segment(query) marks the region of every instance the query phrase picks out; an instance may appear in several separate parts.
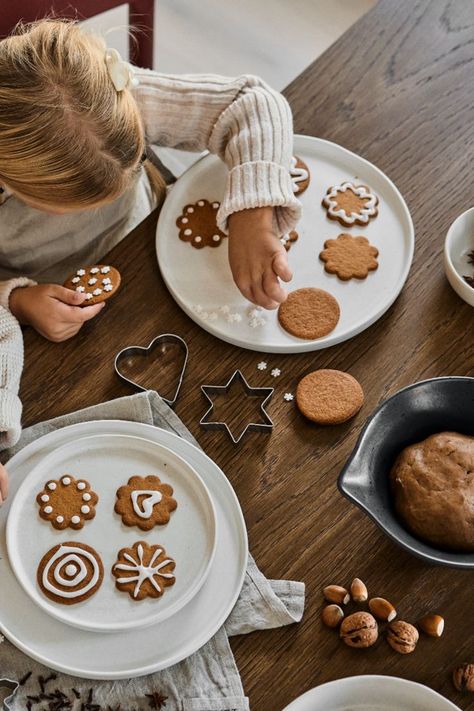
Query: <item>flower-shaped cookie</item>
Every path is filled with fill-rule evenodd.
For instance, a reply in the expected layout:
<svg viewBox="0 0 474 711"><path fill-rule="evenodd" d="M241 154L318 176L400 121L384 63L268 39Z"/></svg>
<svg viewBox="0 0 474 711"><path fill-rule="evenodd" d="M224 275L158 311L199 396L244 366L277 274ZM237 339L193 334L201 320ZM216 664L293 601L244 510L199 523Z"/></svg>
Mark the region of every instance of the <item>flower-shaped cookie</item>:
<svg viewBox="0 0 474 711"><path fill-rule="evenodd" d="M184 207L181 216L177 217L176 224L179 229L179 238L183 241L191 243L193 247L199 249L206 246L215 247L219 246L226 235L217 226L216 218L220 203L215 201L211 203L208 200L202 199L193 204L189 204Z"/></svg>
<svg viewBox="0 0 474 711"><path fill-rule="evenodd" d="M169 522L171 512L177 508L177 501L172 497L173 489L170 485L160 482L159 476L149 475L144 477L132 476L126 485L120 487L117 492L117 500L114 508L115 512L122 516L122 522L128 526L137 526L143 530L150 530L156 525L163 525Z"/></svg>
<svg viewBox="0 0 474 711"><path fill-rule="evenodd" d="M65 474L58 480L49 480L45 485L42 491L38 493L36 500L39 506L39 514L42 519L50 522L55 529L62 530L66 528L81 529L86 521L95 518L95 508L99 497L91 488L90 483L83 479L77 480L69 474Z"/></svg>
<svg viewBox="0 0 474 711"><path fill-rule="evenodd" d="M377 216L378 212L378 198L375 194L371 193L369 188L364 185L355 185L349 181L329 188L326 195L322 200L322 204L326 209L328 218L339 221L344 226L351 226L355 224L363 225L367 225L369 221Z"/></svg>
<svg viewBox="0 0 474 711"><path fill-rule="evenodd" d="M280 241L284 247L286 251L289 251L293 243L297 241L299 236L296 230L291 230L288 234L284 235L280 238Z"/></svg>
<svg viewBox="0 0 474 711"><path fill-rule="evenodd" d="M319 257L325 264L325 270L329 273L335 274L342 280L346 281L352 278L365 279L370 271L376 270L378 266L377 258L378 254L378 249L372 246L364 236L353 236L346 233L342 233L335 239L328 239L324 244L325 249L320 253Z"/></svg>
<svg viewBox="0 0 474 711"><path fill-rule="evenodd" d="M159 545L150 545L142 540L130 547L121 549L118 554L117 561L111 570L116 580L116 586L118 590L128 593L133 600L141 600L147 597L156 598L161 597L166 587L172 586L175 582L174 570L176 565L174 560L167 555L165 549Z"/></svg>

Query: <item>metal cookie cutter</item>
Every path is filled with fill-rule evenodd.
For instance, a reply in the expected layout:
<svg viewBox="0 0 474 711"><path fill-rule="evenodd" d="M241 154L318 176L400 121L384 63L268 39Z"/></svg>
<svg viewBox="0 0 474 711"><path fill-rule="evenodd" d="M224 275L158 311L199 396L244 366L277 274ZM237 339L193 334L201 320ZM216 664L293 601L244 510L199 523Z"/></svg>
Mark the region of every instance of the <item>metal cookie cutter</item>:
<svg viewBox="0 0 474 711"><path fill-rule="evenodd" d="M121 371L120 366L121 362L123 363L124 359L133 356L148 356L158 347L168 344L178 345L184 354L184 360L176 388L172 399L166 398L160 395L164 401L171 407L173 407L178 397L183 380L188 358L188 347L185 341L179 335L166 333L159 335L152 340L147 347L135 346L130 346L123 349L117 353L114 363L116 373L123 381L140 391L146 391L149 389L130 379Z"/></svg>
<svg viewBox="0 0 474 711"><path fill-rule="evenodd" d="M275 388L267 387L252 387L248 384L240 370L236 370L226 384L221 386L211 385L202 385L201 389L204 395L211 405L201 419L199 423L203 428L211 430L223 429L228 433L233 443L237 445L248 431L269 432L273 429L273 422L267 413L265 409L273 394ZM260 406L260 411L263 421L258 423L252 422L248 423L236 439L226 422L222 421L214 421L208 418L213 415L214 405L211 395L227 394L235 381L239 381L247 397L259 397L264 398Z"/></svg>

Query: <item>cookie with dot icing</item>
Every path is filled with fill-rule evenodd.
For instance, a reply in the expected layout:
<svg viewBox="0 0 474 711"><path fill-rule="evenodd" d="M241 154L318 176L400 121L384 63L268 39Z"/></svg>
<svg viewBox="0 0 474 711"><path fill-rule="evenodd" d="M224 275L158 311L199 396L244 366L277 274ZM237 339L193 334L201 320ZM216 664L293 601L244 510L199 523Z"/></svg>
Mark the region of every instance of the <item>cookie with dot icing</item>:
<svg viewBox="0 0 474 711"><path fill-rule="evenodd" d="M158 598L162 596L166 588L174 585L175 581L174 571L176 563L166 552L162 545L150 545L144 541L138 541L131 547L124 548L119 551L116 562L112 569L112 573L116 580L116 587L119 591L128 593L135 602L147 597Z"/></svg>
<svg viewBox="0 0 474 711"><path fill-rule="evenodd" d="M202 198L195 203L184 206L182 213L176 220L176 224L179 229L179 238L183 241L188 242L195 248L200 249L206 246L213 247L218 247L226 236L222 231L218 228L216 218L220 203L216 201L210 202Z"/></svg>
<svg viewBox="0 0 474 711"><path fill-rule="evenodd" d="M142 530L150 530L156 525L164 525L169 522L171 513L176 509L178 504L173 497L173 488L168 484L162 482L158 476L152 475L144 476L132 476L126 485L121 486L116 493L117 498L114 509L116 513L122 516L122 522L127 526L137 526Z"/></svg>
<svg viewBox="0 0 474 711"><path fill-rule="evenodd" d="M118 270L111 266L107 265L95 265L78 268L75 273L69 276L64 283L64 287L77 292L82 292L86 294L86 298L82 305L84 306L91 305L104 301L115 295L120 286L121 280L121 276Z"/></svg>
<svg viewBox="0 0 474 711"><path fill-rule="evenodd" d="M49 480L38 494L36 500L39 507L39 514L42 519L50 522L53 527L58 530L69 528L77 530L81 529L86 521L95 518L95 508L99 499L98 495L91 489L91 485L85 479L75 479L71 474L64 474L59 480Z"/></svg>
<svg viewBox="0 0 474 711"><path fill-rule="evenodd" d="M296 156L292 156L290 164L290 175L293 191L295 196L299 196L308 188L310 181L310 176L309 169L305 162L300 158Z"/></svg>
<svg viewBox="0 0 474 711"><path fill-rule="evenodd" d="M328 188L326 195L322 201L322 205L326 209L328 218L337 221L344 226L349 227L356 225L366 225L378 215L378 205L379 201L377 196L371 192L369 187L365 185L355 185L354 183L346 181L338 185Z"/></svg>
<svg viewBox="0 0 474 711"><path fill-rule="evenodd" d="M43 594L55 603L70 605L83 602L95 594L102 584L104 572L103 565L100 557L96 551L88 545L78 542L64 542L53 547L42 557L37 570L37 582Z"/></svg>

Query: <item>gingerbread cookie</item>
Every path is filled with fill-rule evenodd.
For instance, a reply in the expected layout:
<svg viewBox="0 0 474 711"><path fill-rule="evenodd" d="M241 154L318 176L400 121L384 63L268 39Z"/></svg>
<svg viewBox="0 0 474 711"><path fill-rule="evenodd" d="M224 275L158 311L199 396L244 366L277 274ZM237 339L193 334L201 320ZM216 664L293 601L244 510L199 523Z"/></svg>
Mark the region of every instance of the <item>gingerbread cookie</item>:
<svg viewBox="0 0 474 711"><path fill-rule="evenodd" d="M362 407L364 400L364 393L358 381L348 373L330 369L321 369L310 373L299 381L296 392L296 404L303 415L314 422L324 425L339 424L344 422L353 417Z"/></svg>
<svg viewBox="0 0 474 711"><path fill-rule="evenodd" d="M43 593L51 600L58 603L69 605L82 602L94 595L102 583L104 571L102 562L96 551L88 545L77 542L66 542L57 545L50 549L41 559L37 572L37 582Z"/></svg>
<svg viewBox="0 0 474 711"><path fill-rule="evenodd" d="M174 560L167 555L165 549L159 545L150 545L143 541L139 541L131 547L120 549L117 560L112 569L112 573L116 579L116 586L118 590L128 593L133 600L141 600L147 597L158 598L163 595L165 588L174 585L175 581L174 570L176 565Z"/></svg>
<svg viewBox="0 0 474 711"><path fill-rule="evenodd" d="M289 251L293 243L295 243L298 239L299 235L298 234L295 230L291 230L288 234L284 235L280 238L280 241L284 247L286 251Z"/></svg>
<svg viewBox="0 0 474 711"><path fill-rule="evenodd" d="M355 185L349 181L329 188L326 195L322 201L322 205L327 209L327 218L338 221L344 226L363 225L367 225L369 221L377 216L378 212L378 198L375 194L371 193L369 188L364 185Z"/></svg>
<svg viewBox="0 0 474 711"><path fill-rule="evenodd" d="M293 156L290 163L290 174L293 191L296 196L300 195L308 188L310 181L310 176L308 166L299 157Z"/></svg>
<svg viewBox="0 0 474 711"><path fill-rule="evenodd" d="M145 477L132 476L126 485L120 487L117 492L117 499L114 510L122 516L122 522L128 526L137 526L143 530L150 530L156 525L163 525L169 522L171 512L177 508L177 501L172 497L173 488L169 485L160 481L159 477L151 474Z"/></svg>
<svg viewBox="0 0 474 711"><path fill-rule="evenodd" d="M335 239L328 239L324 244L325 249L320 253L319 257L325 264L325 271L332 274L336 274L340 279L346 281L352 278L365 279L370 271L376 270L378 266L377 258L378 254L378 250L363 236L353 236L346 233L342 233Z"/></svg>
<svg viewBox="0 0 474 711"><path fill-rule="evenodd" d="M86 294L86 298L82 305L90 305L104 301L108 299L116 293L120 285L121 279L120 273L114 267L106 265L94 265L79 269L64 282L64 287L79 292Z"/></svg>
<svg viewBox="0 0 474 711"><path fill-rule="evenodd" d="M98 496L91 488L90 484L85 479L77 480L69 474L65 474L58 480L51 480L46 483L42 491L38 493L36 500L39 506L39 514L42 519L50 522L55 529L62 530L69 527L77 530L83 527L85 521L95 518L95 507L98 501Z"/></svg>
<svg viewBox="0 0 474 711"><path fill-rule="evenodd" d="M289 333L299 338L314 340L325 336L334 330L339 320L340 310L337 300L330 294L323 290L315 288L302 288L289 293L286 301L281 304L278 310L278 318L281 326Z"/></svg>
<svg viewBox="0 0 474 711"><path fill-rule="evenodd" d="M183 209L181 216L177 218L176 223L179 229L179 238L186 242L190 242L197 250L206 246L215 247L219 246L226 235L217 226L216 218L220 203L216 201L212 202L202 199L195 203L186 205Z"/></svg>

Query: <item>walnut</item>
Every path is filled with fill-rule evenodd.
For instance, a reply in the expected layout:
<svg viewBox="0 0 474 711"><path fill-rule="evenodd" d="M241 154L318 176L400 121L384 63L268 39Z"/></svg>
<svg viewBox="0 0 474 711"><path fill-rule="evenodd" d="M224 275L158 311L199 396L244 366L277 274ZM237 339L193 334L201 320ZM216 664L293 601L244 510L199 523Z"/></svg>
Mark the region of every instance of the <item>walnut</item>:
<svg viewBox="0 0 474 711"><path fill-rule="evenodd" d="M474 663L466 663L454 669L452 675L454 685L458 691L467 691L474 692Z"/></svg>
<svg viewBox="0 0 474 711"><path fill-rule="evenodd" d="M344 619L341 625L340 632L340 637L348 646L356 648L366 648L372 646L377 641L378 635L378 626L376 620L370 613L364 612L356 612Z"/></svg>
<svg viewBox="0 0 474 711"><path fill-rule="evenodd" d="M419 634L416 628L409 623L399 620L391 623L387 628L387 641L392 648L401 654L408 654L414 651L419 638Z"/></svg>

